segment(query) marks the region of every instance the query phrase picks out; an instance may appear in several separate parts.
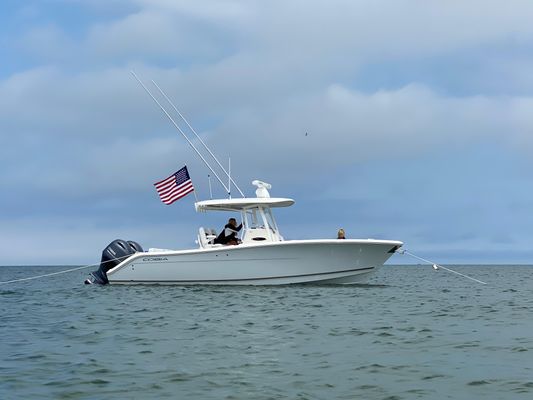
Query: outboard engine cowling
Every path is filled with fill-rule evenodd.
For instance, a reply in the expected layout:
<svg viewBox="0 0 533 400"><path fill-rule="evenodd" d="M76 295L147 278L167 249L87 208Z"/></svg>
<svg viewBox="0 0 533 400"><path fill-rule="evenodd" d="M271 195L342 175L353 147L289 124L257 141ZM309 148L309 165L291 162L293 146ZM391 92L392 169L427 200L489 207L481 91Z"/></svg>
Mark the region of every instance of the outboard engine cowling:
<svg viewBox="0 0 533 400"><path fill-rule="evenodd" d="M134 241L127 241L127 242L134 251L135 252L143 252L143 249L141 245Z"/></svg>
<svg viewBox="0 0 533 400"><path fill-rule="evenodd" d="M126 241L121 239L117 239L112 242L103 250L100 266L98 270L91 273L93 279L89 279L84 282L88 284L94 283L103 285L109 283L106 272L115 267L134 253L143 251L142 247L137 242L131 241Z"/></svg>

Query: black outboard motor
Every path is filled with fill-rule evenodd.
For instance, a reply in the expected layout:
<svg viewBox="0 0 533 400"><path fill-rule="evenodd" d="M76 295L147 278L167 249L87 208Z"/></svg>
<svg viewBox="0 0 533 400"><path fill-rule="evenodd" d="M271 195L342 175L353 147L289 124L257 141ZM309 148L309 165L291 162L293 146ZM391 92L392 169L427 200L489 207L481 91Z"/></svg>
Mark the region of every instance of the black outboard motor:
<svg viewBox="0 0 533 400"><path fill-rule="evenodd" d="M91 273L92 279L88 279L84 282L87 284L92 284L92 283L105 285L109 283L106 272L115 267L134 253L143 251L142 247L137 242L131 241L126 241L119 239L112 241L103 251L100 266L98 270Z"/></svg>

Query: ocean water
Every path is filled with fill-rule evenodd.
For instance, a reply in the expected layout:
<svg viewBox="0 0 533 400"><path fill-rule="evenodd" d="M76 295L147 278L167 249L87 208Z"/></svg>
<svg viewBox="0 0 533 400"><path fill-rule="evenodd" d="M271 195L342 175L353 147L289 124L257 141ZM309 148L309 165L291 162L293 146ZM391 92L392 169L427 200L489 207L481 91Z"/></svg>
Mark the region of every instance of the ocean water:
<svg viewBox="0 0 533 400"><path fill-rule="evenodd" d="M489 283L482 285L452 274L426 266L385 266L373 276L367 285L347 286L211 287L121 286L83 286L86 271L79 271L31 281L0 285L0 399L371 399L533 399L533 266L456 266L452 268ZM53 272L67 267L0 267L0 281Z"/></svg>

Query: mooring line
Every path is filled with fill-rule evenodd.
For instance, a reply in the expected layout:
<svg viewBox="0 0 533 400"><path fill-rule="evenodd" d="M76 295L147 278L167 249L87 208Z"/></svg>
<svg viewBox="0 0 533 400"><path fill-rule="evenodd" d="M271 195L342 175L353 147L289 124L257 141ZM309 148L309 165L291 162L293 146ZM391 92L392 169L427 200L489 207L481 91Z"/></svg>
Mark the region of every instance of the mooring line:
<svg viewBox="0 0 533 400"><path fill-rule="evenodd" d="M37 279L61 274L75 271L91 267L95 267L100 265L102 263L95 263L97 264L92 264L74 268L69 269L41 275L23 278L0 282L0 285L19 282L23 281L27 281ZM109 262L124 259L130 256L131 255L115 258L107 261L105 262Z"/></svg>
<svg viewBox="0 0 533 400"><path fill-rule="evenodd" d="M432 265L435 270L437 270L440 268L452 273L459 275L466 278L482 284L487 285L487 283L477 279L461 273L448 268L436 263L418 256L404 249L399 249L395 251L397 252L395 253L401 254L405 254L424 262Z"/></svg>
<svg viewBox="0 0 533 400"><path fill-rule="evenodd" d="M18 279L7 281L0 282L0 285L24 281L27 281L45 277L62 274L65 273L74 271L98 265L99 264L92 264L94 265L89 265L75 268L57 272L46 274Z"/></svg>

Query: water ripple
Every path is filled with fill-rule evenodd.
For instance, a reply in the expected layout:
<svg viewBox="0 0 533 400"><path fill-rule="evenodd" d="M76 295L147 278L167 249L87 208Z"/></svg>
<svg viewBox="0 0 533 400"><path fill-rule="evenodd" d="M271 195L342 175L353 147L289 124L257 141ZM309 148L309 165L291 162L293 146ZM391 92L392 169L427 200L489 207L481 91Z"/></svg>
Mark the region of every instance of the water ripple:
<svg viewBox="0 0 533 400"><path fill-rule="evenodd" d="M533 288L530 283L531 267L454 267L491 283L481 287L449 275L435 273L430 267L384 267L367 286L234 287L84 286L82 274L62 275L53 280L32 281L0 289L2 308L0 316L0 399L121 399L125 398L278 399L434 399L443 397L477 399L529 399L533 394L531 359L533 322ZM48 268L37 267L20 272L20 268L0 267L4 281L16 276L46 273Z"/></svg>

